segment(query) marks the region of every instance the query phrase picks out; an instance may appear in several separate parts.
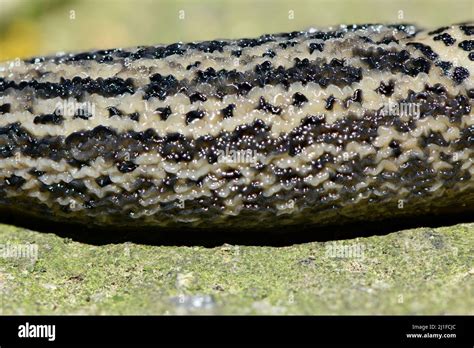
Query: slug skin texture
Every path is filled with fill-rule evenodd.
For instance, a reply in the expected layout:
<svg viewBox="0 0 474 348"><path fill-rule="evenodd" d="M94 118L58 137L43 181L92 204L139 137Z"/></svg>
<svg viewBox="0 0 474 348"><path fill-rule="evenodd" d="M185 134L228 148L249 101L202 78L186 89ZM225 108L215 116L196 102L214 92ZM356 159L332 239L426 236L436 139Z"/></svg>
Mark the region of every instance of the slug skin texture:
<svg viewBox="0 0 474 348"><path fill-rule="evenodd" d="M113 227L164 226L263 228L301 223L323 226L455 212L474 212L474 118L472 109L474 94L474 25L464 24L444 27L433 31L419 29L410 25L354 25L263 36L253 39L223 40L96 51L0 63L0 209L52 220Z"/></svg>

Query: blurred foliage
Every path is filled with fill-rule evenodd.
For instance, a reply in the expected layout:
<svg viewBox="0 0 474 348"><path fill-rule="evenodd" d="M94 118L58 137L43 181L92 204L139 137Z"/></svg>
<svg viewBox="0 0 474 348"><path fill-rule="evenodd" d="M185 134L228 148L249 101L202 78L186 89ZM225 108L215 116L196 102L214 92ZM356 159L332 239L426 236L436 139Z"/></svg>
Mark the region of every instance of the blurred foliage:
<svg viewBox="0 0 474 348"><path fill-rule="evenodd" d="M346 23L403 22L415 23L425 27L431 27L472 20L474 12L474 2L470 0L400 0L396 1L388 0L0 0L0 60L37 55L49 54L59 51L73 51L112 47L121 47L220 38L252 37L264 33L288 31Z"/></svg>

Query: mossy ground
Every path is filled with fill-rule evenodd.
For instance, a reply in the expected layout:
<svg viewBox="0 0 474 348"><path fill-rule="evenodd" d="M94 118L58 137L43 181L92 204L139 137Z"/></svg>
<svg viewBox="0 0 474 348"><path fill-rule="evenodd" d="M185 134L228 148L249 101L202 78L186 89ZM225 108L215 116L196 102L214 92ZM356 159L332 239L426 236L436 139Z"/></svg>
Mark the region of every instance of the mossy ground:
<svg viewBox="0 0 474 348"><path fill-rule="evenodd" d="M0 224L0 242L3 252L0 263L1 314L444 314L474 314L474 223L438 228L422 228L400 231L386 235L327 242L314 242L282 247L224 245L212 248L201 247L159 246L128 243L97 245L85 244L51 234L32 231ZM38 258L12 257L5 252L14 246L31 244L38 245Z"/></svg>
<svg viewBox="0 0 474 348"><path fill-rule="evenodd" d="M32 243L38 246L38 258L0 258L0 314L159 314L204 313L249 314L363 314L367 313L402 314L434 314L441 313L474 314L474 224L461 224L437 229L425 228L401 231L387 235L353 239L336 242L313 242L284 247L244 246L224 245L216 248L141 245L132 243L112 244L97 246L69 240L56 235L31 231L0 224L0 244L1 248ZM443 0L403 1L352 0L340 1L224 1L220 0L192 1L118 1L112 6L106 1L26 0L12 3L0 15L0 59L11 59L61 51L128 46L229 37L251 37L268 32L288 31L340 23L413 22L429 28L468 20L472 7L470 0L448 1Z"/></svg>

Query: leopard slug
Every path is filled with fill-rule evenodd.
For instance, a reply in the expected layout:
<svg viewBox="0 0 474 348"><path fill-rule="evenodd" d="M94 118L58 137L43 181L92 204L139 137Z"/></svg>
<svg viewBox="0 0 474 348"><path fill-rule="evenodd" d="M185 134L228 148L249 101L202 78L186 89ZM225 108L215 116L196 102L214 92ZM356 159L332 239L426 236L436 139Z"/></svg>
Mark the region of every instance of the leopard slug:
<svg viewBox="0 0 474 348"><path fill-rule="evenodd" d="M262 228L300 223L322 226L454 212L474 212L474 120L472 108L474 95L474 27L471 22L428 31L409 25L349 25L262 36L252 39L218 40L55 55L0 63L0 210L57 221L72 221L91 226L130 227L164 227L168 226Z"/></svg>

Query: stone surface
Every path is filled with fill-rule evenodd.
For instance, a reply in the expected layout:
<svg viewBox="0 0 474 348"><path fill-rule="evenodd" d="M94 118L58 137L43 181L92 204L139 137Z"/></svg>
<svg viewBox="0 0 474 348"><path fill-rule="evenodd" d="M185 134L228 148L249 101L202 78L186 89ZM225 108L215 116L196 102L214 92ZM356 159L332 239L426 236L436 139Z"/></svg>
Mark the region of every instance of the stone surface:
<svg viewBox="0 0 474 348"><path fill-rule="evenodd" d="M225 245L211 248L196 246L189 247L144 245L131 243L112 243L99 246L77 242L48 233L42 233L0 224L0 282L1 300L0 313L5 314L448 314L474 314L474 223L437 228L420 228L400 231L386 235L325 242L313 242L281 247ZM35 248L27 245L37 245L37 258L32 258Z"/></svg>

